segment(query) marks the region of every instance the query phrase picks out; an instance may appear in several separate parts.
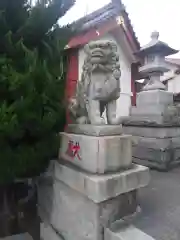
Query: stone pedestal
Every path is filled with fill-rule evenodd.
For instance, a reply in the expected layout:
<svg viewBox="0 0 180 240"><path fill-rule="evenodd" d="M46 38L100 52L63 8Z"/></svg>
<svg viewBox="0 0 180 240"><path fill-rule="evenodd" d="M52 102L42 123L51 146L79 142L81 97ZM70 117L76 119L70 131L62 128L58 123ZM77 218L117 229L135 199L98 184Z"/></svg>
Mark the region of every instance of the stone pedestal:
<svg viewBox="0 0 180 240"><path fill-rule="evenodd" d="M72 133L61 133L61 146L59 154L59 161L54 161L53 165L48 174L44 175L39 183L38 198L39 213L43 222L41 226L41 236L43 240L58 240L62 239L71 240L104 240L105 229L111 226L111 224L125 216L130 215L136 212L137 202L137 189L146 186L149 181L149 172L147 167L132 164L131 149L131 137L123 135L108 136L105 129L100 131L103 135L98 132L99 127L97 127L91 136L80 134L76 130L76 134Z"/></svg>
<svg viewBox="0 0 180 240"><path fill-rule="evenodd" d="M101 173L101 174L112 171L117 171L120 169L126 169L130 167L132 163L132 141L131 136L126 135L98 137L67 133L61 133L61 146L59 156L60 161L64 160L74 164L74 165L78 166L82 169L86 170L92 173Z"/></svg>
<svg viewBox="0 0 180 240"><path fill-rule="evenodd" d="M142 92L137 95L137 106L132 108L130 117L124 121L123 132L127 134L131 134L133 137L133 149L132 153L133 157L133 162L144 165L146 166L163 170L167 170L176 165L180 162L180 107L173 105L173 94L162 90L154 90L150 91L146 91Z"/></svg>

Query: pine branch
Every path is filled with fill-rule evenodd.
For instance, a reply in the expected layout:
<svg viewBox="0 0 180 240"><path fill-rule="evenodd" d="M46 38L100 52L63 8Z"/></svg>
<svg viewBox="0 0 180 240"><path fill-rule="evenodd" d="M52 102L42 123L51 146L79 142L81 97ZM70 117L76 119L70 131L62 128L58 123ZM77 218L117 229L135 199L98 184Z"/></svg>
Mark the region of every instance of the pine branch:
<svg viewBox="0 0 180 240"><path fill-rule="evenodd" d="M49 1L49 2L48 6L47 6L43 4L38 4L34 7L32 9L29 18L18 32L18 36L22 36L27 46L33 47L33 46L38 44L41 40L53 27L62 16L64 16L67 11L74 5L75 1L76 0L52 0L54 1Z"/></svg>

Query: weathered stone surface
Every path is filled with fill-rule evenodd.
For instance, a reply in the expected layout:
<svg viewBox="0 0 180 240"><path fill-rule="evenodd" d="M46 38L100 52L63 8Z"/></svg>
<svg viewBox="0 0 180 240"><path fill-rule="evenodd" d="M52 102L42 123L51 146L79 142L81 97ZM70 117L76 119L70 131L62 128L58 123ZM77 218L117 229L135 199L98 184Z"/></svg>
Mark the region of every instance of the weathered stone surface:
<svg viewBox="0 0 180 240"><path fill-rule="evenodd" d="M166 105L173 104L173 93L161 90L152 90L150 91L143 91L137 94L137 107L142 106L147 107L147 105L154 105L161 104Z"/></svg>
<svg viewBox="0 0 180 240"><path fill-rule="evenodd" d="M160 150L162 149L153 149L140 146L135 146L137 147L133 147L133 157L140 158L138 159L143 159L156 162L162 162L167 163L173 160L173 154L172 149Z"/></svg>
<svg viewBox="0 0 180 240"><path fill-rule="evenodd" d="M133 156L133 161L134 163L149 167L149 168L154 169L156 169L162 171L167 171L171 169L172 163L170 162L171 163L163 162L157 162L145 159L141 159L134 157Z"/></svg>
<svg viewBox="0 0 180 240"><path fill-rule="evenodd" d="M52 225L54 229L58 232L58 236L62 237L62 239L75 240L103 240L103 233L105 228L110 226L114 221L118 220L127 215L134 213L136 210L137 205L136 198L136 191L130 192L111 199L98 204L95 203L80 193L72 189L65 184L59 181L55 181L53 187L53 193L52 198L54 199L53 204L51 207L51 215L49 216L42 214L43 210L41 208L42 205L40 201L39 206L41 219L48 224ZM51 229L43 229L44 231L48 231L48 234L53 234ZM52 238L46 238L44 240L48 240ZM45 207L48 208L49 204Z"/></svg>
<svg viewBox="0 0 180 240"><path fill-rule="evenodd" d="M114 229L108 229L108 227L105 231L105 236L104 240L138 240L155 240L155 239L148 235L132 225L127 224L129 223L122 222L119 226Z"/></svg>
<svg viewBox="0 0 180 240"><path fill-rule="evenodd" d="M104 240L104 232L105 228L109 227L116 221L135 212L137 207L137 198L136 200L137 189L148 184L149 180L149 173L147 168L145 167L133 165L132 169L117 173L101 175L89 174L68 163L61 164L55 161L54 164L54 172L52 171L42 176L38 185L38 207L40 216L45 225L41 226L41 236L43 240L60 240L64 239L73 240Z"/></svg>
<svg viewBox="0 0 180 240"><path fill-rule="evenodd" d="M45 223L41 223L40 228L41 236L41 240L63 240L65 239L61 238L59 234L57 234L57 233L50 225Z"/></svg>
<svg viewBox="0 0 180 240"><path fill-rule="evenodd" d="M180 138L168 138L164 139L156 138L151 138L136 136L132 136L132 143L133 147L139 146L140 147L144 147L154 149L161 149L163 150L171 148L173 146L175 146L175 143L174 144L172 139L177 139L177 140L173 140L176 142L177 141L177 146L179 142L179 148L180 146Z"/></svg>
<svg viewBox="0 0 180 240"><path fill-rule="evenodd" d="M134 136L133 139L133 148L132 146L133 152L133 162L139 164L149 167L158 169L163 170L167 170L180 164L180 138L171 138L161 139L141 137Z"/></svg>
<svg viewBox="0 0 180 240"><path fill-rule="evenodd" d="M156 162L151 160L145 159L141 159L134 157L133 156L133 161L134 163L149 167L150 168L159 170L163 171L167 171L173 169L175 167L179 166L180 164L180 158L179 158L175 160L173 159L172 161L168 162Z"/></svg>
<svg viewBox="0 0 180 240"><path fill-rule="evenodd" d="M164 114L166 106L164 105L148 105L145 107L146 106L132 107L130 111L130 115L135 116L149 116L153 115L157 116L155 115L162 116Z"/></svg>
<svg viewBox="0 0 180 240"><path fill-rule="evenodd" d="M180 126L180 107L177 105L170 105L166 106L161 104L157 105L151 105L136 107L132 107L130 117L127 118L122 121L124 125L141 126L163 127L167 126L171 127Z"/></svg>
<svg viewBox="0 0 180 240"><path fill-rule="evenodd" d="M145 116L139 115L131 115L131 116L123 120L123 125L126 126L140 126L144 127L144 126L148 127L171 126L172 126L172 122L168 122L164 123L164 116L160 115L149 115ZM177 125L178 126L180 125L178 122L175 126Z"/></svg>
<svg viewBox="0 0 180 240"><path fill-rule="evenodd" d="M167 138L163 139L159 138L151 138L135 136L132 136L132 141L133 147L137 146L142 147L154 149L158 149L163 151L164 150L169 149L173 149L180 148L180 137L174 138Z"/></svg>
<svg viewBox="0 0 180 240"><path fill-rule="evenodd" d="M149 172L148 168L142 166L134 165L131 169L117 173L101 175L97 175L89 174L79 170L72 166L67 164L61 164L57 162L55 165L55 178L61 181L73 189L81 193L96 203L104 201L117 196L121 194L126 193L145 186L149 183Z"/></svg>
<svg viewBox="0 0 180 240"><path fill-rule="evenodd" d="M180 148L180 138L171 138L172 144L171 143L172 148Z"/></svg>
<svg viewBox="0 0 180 240"><path fill-rule="evenodd" d="M122 125L97 125L99 126L88 124L69 124L66 131L69 133L80 134L82 134L90 136L110 136L121 135L122 133Z"/></svg>
<svg viewBox="0 0 180 240"><path fill-rule="evenodd" d="M180 128L178 127L158 127L160 128L154 127L150 127L132 126L123 126L123 131L126 135L127 134L134 136L138 136L150 138L173 138L180 137Z"/></svg>
<svg viewBox="0 0 180 240"><path fill-rule="evenodd" d="M41 215L44 215L43 219L49 219L51 215L52 208L54 199L53 198L54 191L53 188L54 181L52 177L51 181L52 180L50 185L48 181L47 182L47 177L43 177L38 183L38 192L37 190L38 196L38 203L39 203L41 207L40 211L42 212ZM49 176L48 179L49 181Z"/></svg>
<svg viewBox="0 0 180 240"><path fill-rule="evenodd" d="M103 173L113 171L117 171L120 169L126 169L130 167L132 163L132 145L131 136L124 135L116 136L111 136L97 137L74 134L66 133L61 133L61 146L59 156L60 161L62 159L67 161L89 172L94 173ZM74 156L75 150L67 148L71 148L70 144L73 144L80 149Z"/></svg>
<svg viewBox="0 0 180 240"><path fill-rule="evenodd" d="M126 134L132 134L133 150L133 162L146 166L162 170L168 170L180 163L180 158L180 110L178 106L168 105L163 109L162 105L153 106L148 104L143 106L142 104L139 108L139 116L137 109L131 111L134 111L131 117L123 122L123 132ZM152 111L150 115L146 114L146 110L150 109L150 107ZM160 115L158 115L158 107L160 111ZM154 110L154 114L156 109L156 115L152 114Z"/></svg>
<svg viewBox="0 0 180 240"><path fill-rule="evenodd" d="M139 161L135 161L135 163L138 163L139 165L141 160L141 164L149 167L150 167L151 162L154 162L154 163L152 163L152 167L156 166L153 164L155 163L157 163L158 165L162 164L163 166L163 168L172 167L170 166L177 165L180 161L180 148L172 148L172 147L165 149L154 149L146 147L140 146L139 144L135 146L133 146L133 160L134 162L134 158L139 159ZM145 163L149 162L148 163L148 164ZM144 160L144 164L143 163Z"/></svg>
<svg viewBox="0 0 180 240"><path fill-rule="evenodd" d="M180 159L180 148L176 148L178 149L173 149L174 151L174 160L176 160Z"/></svg>

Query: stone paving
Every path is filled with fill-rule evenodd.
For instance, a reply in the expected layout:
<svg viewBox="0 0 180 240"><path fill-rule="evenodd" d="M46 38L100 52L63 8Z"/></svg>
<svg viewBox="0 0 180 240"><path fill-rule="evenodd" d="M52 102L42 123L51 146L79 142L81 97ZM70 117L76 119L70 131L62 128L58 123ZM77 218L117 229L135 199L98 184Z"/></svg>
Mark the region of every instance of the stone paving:
<svg viewBox="0 0 180 240"><path fill-rule="evenodd" d="M148 187L140 190L139 197L142 210L141 214L137 217L134 223L135 226L153 237L157 240L180 240L180 167L169 172L161 172L151 171L151 181Z"/></svg>

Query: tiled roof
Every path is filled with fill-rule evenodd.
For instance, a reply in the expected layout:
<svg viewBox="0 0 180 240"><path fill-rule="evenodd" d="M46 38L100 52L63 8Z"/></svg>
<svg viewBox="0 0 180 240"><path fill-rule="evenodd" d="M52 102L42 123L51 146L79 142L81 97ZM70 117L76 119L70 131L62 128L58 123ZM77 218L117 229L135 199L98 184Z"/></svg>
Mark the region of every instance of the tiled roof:
<svg viewBox="0 0 180 240"><path fill-rule="evenodd" d="M72 24L72 27L81 32L89 29L100 24L117 15L118 15L120 9L114 8L114 6L111 2L103 7L82 18L81 18Z"/></svg>
<svg viewBox="0 0 180 240"><path fill-rule="evenodd" d="M117 0L119 1L113 1L110 3L88 15L78 20L71 25L73 29L74 29L78 32L82 32L86 31L103 23L106 22L106 21L118 16L121 15L123 16L127 27L131 34L136 45L138 49L140 48L140 44L136 36L132 26L131 21L126 11L124 6L121 2L121 0Z"/></svg>
<svg viewBox="0 0 180 240"><path fill-rule="evenodd" d="M178 58L166 58L166 62L176 65L179 67L180 67L180 59Z"/></svg>

